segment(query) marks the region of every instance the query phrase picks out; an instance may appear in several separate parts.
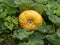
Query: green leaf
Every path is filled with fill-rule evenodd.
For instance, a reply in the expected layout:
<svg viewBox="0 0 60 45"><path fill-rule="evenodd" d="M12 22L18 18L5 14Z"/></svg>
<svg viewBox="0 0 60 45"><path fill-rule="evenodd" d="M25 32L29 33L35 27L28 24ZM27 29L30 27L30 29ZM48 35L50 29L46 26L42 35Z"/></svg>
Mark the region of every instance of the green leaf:
<svg viewBox="0 0 60 45"><path fill-rule="evenodd" d="M16 43L15 44L15 39L11 37L7 38L4 42L7 44L5 45L15 45Z"/></svg>
<svg viewBox="0 0 60 45"><path fill-rule="evenodd" d="M60 3L60 0L57 0L58 3Z"/></svg>
<svg viewBox="0 0 60 45"><path fill-rule="evenodd" d="M46 2L49 0L35 0L36 2L46 4Z"/></svg>
<svg viewBox="0 0 60 45"><path fill-rule="evenodd" d="M17 26L18 24L18 17L14 17L13 15L12 19L13 17L12 22L13 23Z"/></svg>
<svg viewBox="0 0 60 45"><path fill-rule="evenodd" d="M46 34L39 32L35 32L28 38L30 41L34 40L32 41L36 40L40 40L45 38Z"/></svg>
<svg viewBox="0 0 60 45"><path fill-rule="evenodd" d="M0 35L4 33L5 32L7 32L6 27L3 27L3 23L0 27Z"/></svg>
<svg viewBox="0 0 60 45"><path fill-rule="evenodd" d="M6 22L4 24L8 29L12 30L14 26L12 23Z"/></svg>
<svg viewBox="0 0 60 45"><path fill-rule="evenodd" d="M60 9L56 9L58 10L55 10L55 13L58 15L56 16L60 16Z"/></svg>
<svg viewBox="0 0 60 45"><path fill-rule="evenodd" d="M0 0L0 2L3 2L5 0Z"/></svg>
<svg viewBox="0 0 60 45"><path fill-rule="evenodd" d="M18 4L27 3L28 5L28 3L32 4L34 2L31 0L15 0L15 3Z"/></svg>
<svg viewBox="0 0 60 45"><path fill-rule="evenodd" d="M20 45L44 45L43 41L41 39L40 41L36 40L35 41L31 40L33 41L24 42L19 44Z"/></svg>
<svg viewBox="0 0 60 45"><path fill-rule="evenodd" d="M10 22L10 23L14 23L16 26L18 23L18 18L14 16L10 17L12 16L7 16L9 17L5 17L4 20Z"/></svg>
<svg viewBox="0 0 60 45"><path fill-rule="evenodd" d="M0 18L5 18L3 17L7 16L7 12L5 11L0 13Z"/></svg>
<svg viewBox="0 0 60 45"><path fill-rule="evenodd" d="M46 33L47 33L51 34L55 32L53 28L53 26L49 25L43 25L41 26L37 26L36 29L41 32Z"/></svg>
<svg viewBox="0 0 60 45"><path fill-rule="evenodd" d="M33 9L37 11L41 14L44 12L46 7L44 6L46 5L41 4L37 4L37 3L33 5Z"/></svg>
<svg viewBox="0 0 60 45"><path fill-rule="evenodd" d="M31 31L22 30L24 29L20 29L16 31L14 31L13 37L18 38L21 40L25 38L28 38L30 34L31 35L33 32L34 31L29 32Z"/></svg>
<svg viewBox="0 0 60 45"><path fill-rule="evenodd" d="M48 40L50 42L55 45L60 45L60 37L59 37L55 34L51 35L47 35L46 37Z"/></svg>
<svg viewBox="0 0 60 45"><path fill-rule="evenodd" d="M14 14L17 12L17 9L13 7L6 7L5 9L6 11L9 15Z"/></svg>
<svg viewBox="0 0 60 45"><path fill-rule="evenodd" d="M23 3L19 6L26 8L24 9L28 9L32 7L32 4L27 3Z"/></svg>
<svg viewBox="0 0 60 45"><path fill-rule="evenodd" d="M13 7L17 7L17 5L13 2L16 0L4 0L4 4L5 3L9 6Z"/></svg>
<svg viewBox="0 0 60 45"><path fill-rule="evenodd" d="M58 16L54 15L49 15L48 17L51 22L55 24L59 27L60 27L60 18Z"/></svg>
<svg viewBox="0 0 60 45"><path fill-rule="evenodd" d="M51 3L46 4L47 8L47 9L56 10L58 8L57 5L58 3L54 1L49 2Z"/></svg>
<svg viewBox="0 0 60 45"><path fill-rule="evenodd" d="M60 37L60 28L58 29L57 30L56 34Z"/></svg>
<svg viewBox="0 0 60 45"><path fill-rule="evenodd" d="M0 6L0 12L3 12L3 7Z"/></svg>
<svg viewBox="0 0 60 45"><path fill-rule="evenodd" d="M4 23L4 20L0 18L0 35L3 31L2 30L3 27L2 27Z"/></svg>
<svg viewBox="0 0 60 45"><path fill-rule="evenodd" d="M12 20L14 19L10 16L7 17L6 16L4 20L10 22L14 21Z"/></svg>
<svg viewBox="0 0 60 45"><path fill-rule="evenodd" d="M31 9L33 4L33 1L31 0L16 0L20 2L16 2L19 3L20 6L19 7L20 12L21 12L25 10Z"/></svg>
<svg viewBox="0 0 60 45"><path fill-rule="evenodd" d="M12 16L9 16L4 18L5 22L4 24L7 28L11 30L18 26L18 18L14 16L10 17Z"/></svg>
<svg viewBox="0 0 60 45"><path fill-rule="evenodd" d="M46 9L46 14L49 15L54 15L54 11L49 9L47 11Z"/></svg>
<svg viewBox="0 0 60 45"><path fill-rule="evenodd" d="M49 15L54 15L55 14L55 10L59 9L58 8L57 4L58 6L58 3L54 1L50 1L47 5L46 3L46 14Z"/></svg>

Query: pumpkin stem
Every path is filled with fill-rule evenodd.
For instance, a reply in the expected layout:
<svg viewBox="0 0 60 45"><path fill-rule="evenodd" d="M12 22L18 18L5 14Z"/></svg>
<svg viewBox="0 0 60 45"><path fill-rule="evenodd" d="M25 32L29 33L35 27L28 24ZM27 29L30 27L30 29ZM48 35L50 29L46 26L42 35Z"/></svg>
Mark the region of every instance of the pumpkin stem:
<svg viewBox="0 0 60 45"><path fill-rule="evenodd" d="M32 25L33 23L33 21L28 21L28 25Z"/></svg>

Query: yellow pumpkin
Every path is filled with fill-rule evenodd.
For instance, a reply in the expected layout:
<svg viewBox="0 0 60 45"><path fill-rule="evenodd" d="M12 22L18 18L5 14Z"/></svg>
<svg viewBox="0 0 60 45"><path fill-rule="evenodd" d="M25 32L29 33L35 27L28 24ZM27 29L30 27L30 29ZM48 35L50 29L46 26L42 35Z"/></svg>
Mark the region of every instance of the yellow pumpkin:
<svg viewBox="0 0 60 45"><path fill-rule="evenodd" d="M37 12L33 10L26 10L22 12L19 16L19 24L21 28L31 30L35 30L36 26L40 26L39 25L41 26L43 21L42 16Z"/></svg>

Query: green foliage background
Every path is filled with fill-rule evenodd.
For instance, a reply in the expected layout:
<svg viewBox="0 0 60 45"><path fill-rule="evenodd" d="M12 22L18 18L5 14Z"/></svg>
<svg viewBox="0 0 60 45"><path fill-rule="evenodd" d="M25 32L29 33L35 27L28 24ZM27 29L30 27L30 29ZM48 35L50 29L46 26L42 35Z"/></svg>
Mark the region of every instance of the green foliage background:
<svg viewBox="0 0 60 45"><path fill-rule="evenodd" d="M0 45L60 45L60 0L0 0ZM36 31L28 31L25 29L21 29L18 24L18 17L20 13L24 11L25 10L34 10L40 13L42 16L44 20L43 25L42 26L38 26L36 27Z"/></svg>

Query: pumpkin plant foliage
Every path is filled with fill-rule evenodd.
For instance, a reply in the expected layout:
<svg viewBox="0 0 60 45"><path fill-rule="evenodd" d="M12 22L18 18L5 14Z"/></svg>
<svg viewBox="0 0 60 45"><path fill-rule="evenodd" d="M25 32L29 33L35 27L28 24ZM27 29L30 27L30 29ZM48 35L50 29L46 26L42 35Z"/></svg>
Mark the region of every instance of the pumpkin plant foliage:
<svg viewBox="0 0 60 45"><path fill-rule="evenodd" d="M60 0L0 0L0 45L60 45ZM25 26L28 24L31 23L35 25L30 27L29 26ZM34 22L32 22L31 22L26 19L30 19L31 17L32 21L33 21L34 18ZM26 21L30 22L28 23L26 23ZM22 14L23 12L23 16Z"/></svg>

